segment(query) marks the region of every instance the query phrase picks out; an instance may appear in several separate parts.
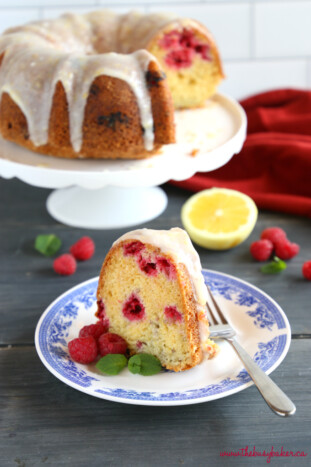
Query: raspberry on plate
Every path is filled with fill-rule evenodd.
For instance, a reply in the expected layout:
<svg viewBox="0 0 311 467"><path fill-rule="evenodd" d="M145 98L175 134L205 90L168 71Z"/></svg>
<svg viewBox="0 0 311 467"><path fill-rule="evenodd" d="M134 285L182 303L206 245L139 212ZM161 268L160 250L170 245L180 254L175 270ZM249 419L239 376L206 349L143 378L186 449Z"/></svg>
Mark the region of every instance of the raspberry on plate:
<svg viewBox="0 0 311 467"><path fill-rule="evenodd" d="M267 239L262 239L252 243L250 247L250 252L254 259L258 261L265 261L269 259L272 254L273 250L273 245L271 241Z"/></svg>
<svg viewBox="0 0 311 467"><path fill-rule="evenodd" d="M86 237L83 237L70 247L70 252L77 260L84 261L90 259L93 255L95 251L95 245L93 240L89 237L85 236Z"/></svg>
<svg viewBox="0 0 311 467"><path fill-rule="evenodd" d="M108 354L125 354L127 350L127 342L120 336L116 334L112 333L107 333L101 335L98 340L99 351L101 356L104 356Z"/></svg>
<svg viewBox="0 0 311 467"><path fill-rule="evenodd" d="M303 275L306 279L311 281L311 260L307 261L303 264L302 271Z"/></svg>
<svg viewBox="0 0 311 467"><path fill-rule="evenodd" d="M290 241L286 239L287 240L277 243L277 244L275 248L275 255L279 258L283 260L288 260L292 258L298 254L300 249L299 245L295 243L291 243Z"/></svg>
<svg viewBox="0 0 311 467"><path fill-rule="evenodd" d="M263 230L260 237L262 239L266 239L272 242L273 246L275 247L278 242L283 241L287 238L286 234L284 230L278 227L271 227Z"/></svg>
<svg viewBox="0 0 311 467"><path fill-rule="evenodd" d="M70 254L63 254L54 260L53 264L53 268L56 273L62 275L71 275L75 273L77 265L76 262L75 258Z"/></svg>
<svg viewBox="0 0 311 467"><path fill-rule="evenodd" d="M92 336L85 337L79 337L72 340L68 343L68 347L69 353L71 357L74 361L79 363L86 364L91 363L95 361L98 355L98 347L95 338Z"/></svg>
<svg viewBox="0 0 311 467"><path fill-rule="evenodd" d="M99 322L89 325L87 325L82 328L81 329L79 333L79 337L83 337L92 336L97 340L100 336L108 331L108 325L101 320L97 321Z"/></svg>

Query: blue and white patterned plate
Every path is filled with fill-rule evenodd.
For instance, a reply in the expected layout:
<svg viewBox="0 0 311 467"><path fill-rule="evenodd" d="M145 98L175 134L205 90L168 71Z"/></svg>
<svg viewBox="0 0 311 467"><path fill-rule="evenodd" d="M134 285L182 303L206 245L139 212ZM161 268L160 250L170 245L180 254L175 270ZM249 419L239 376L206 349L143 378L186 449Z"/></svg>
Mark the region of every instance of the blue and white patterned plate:
<svg viewBox="0 0 311 467"><path fill-rule="evenodd" d="M184 405L209 401L231 395L246 388L252 384L246 371L231 347L227 342L219 342L221 348L219 353L214 359L206 361L189 370L178 373L164 371L156 375L148 377L132 374L125 368L118 376L104 376L92 365L80 365L70 359L67 348L67 342L78 336L79 330L85 325L95 322L94 313L96 309L96 293L98 278L94 278L78 285L57 298L46 310L41 317L36 328L35 343L39 357L50 372L69 386L96 397L124 403L142 405ZM226 312L228 320L236 330L238 340L266 373L271 373L283 360L289 348L291 335L288 321L283 311L272 299L259 289L237 278L216 271L203 270L204 278L217 298L219 303Z"/></svg>

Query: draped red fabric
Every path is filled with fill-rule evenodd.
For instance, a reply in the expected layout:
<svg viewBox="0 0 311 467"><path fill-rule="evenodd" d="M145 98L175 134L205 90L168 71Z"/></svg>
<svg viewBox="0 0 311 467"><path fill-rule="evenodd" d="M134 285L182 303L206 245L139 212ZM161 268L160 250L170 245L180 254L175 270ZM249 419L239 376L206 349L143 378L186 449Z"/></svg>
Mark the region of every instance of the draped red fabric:
<svg viewBox="0 0 311 467"><path fill-rule="evenodd" d="M250 196L255 202L259 208L311 217L311 91L290 89L284 89L262 93L254 96L240 102L246 112L248 120L247 138L240 153L235 155L225 166L211 172L203 173L197 173L192 177L181 182L171 181L174 185L196 192L211 187L223 187L238 190Z"/></svg>

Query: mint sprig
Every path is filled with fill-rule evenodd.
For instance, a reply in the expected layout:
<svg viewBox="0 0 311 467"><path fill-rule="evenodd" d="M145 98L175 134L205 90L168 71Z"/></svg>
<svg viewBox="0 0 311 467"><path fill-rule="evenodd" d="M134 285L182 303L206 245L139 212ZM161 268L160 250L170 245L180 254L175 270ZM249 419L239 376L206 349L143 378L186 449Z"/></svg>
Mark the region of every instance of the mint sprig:
<svg viewBox="0 0 311 467"><path fill-rule="evenodd" d="M162 368L160 361L152 355L144 353L140 353L133 356L129 359L128 364L129 371L135 374L140 374L146 376L150 376L156 374L160 372Z"/></svg>
<svg viewBox="0 0 311 467"><path fill-rule="evenodd" d="M109 354L103 357L97 362L96 367L98 369L102 372L108 375L117 375L127 364L127 360L125 356L121 354Z"/></svg>
<svg viewBox="0 0 311 467"><path fill-rule="evenodd" d="M62 243L60 239L56 235L52 234L47 234L49 235L38 235L35 240L35 249L42 254L46 256L53 256L60 248Z"/></svg>
<svg viewBox="0 0 311 467"><path fill-rule="evenodd" d="M133 356L128 360L123 354L108 354L100 359L96 364L96 368L102 372L108 375L116 375L127 365L130 372L134 374L139 374L145 376L149 376L154 375L160 372L162 368L160 361L152 355L144 353L140 353Z"/></svg>
<svg viewBox="0 0 311 467"><path fill-rule="evenodd" d="M285 269L287 268L287 264L282 260L279 258L275 256L271 262L267 264L262 266L260 269L261 272L265 274L275 274L279 273Z"/></svg>

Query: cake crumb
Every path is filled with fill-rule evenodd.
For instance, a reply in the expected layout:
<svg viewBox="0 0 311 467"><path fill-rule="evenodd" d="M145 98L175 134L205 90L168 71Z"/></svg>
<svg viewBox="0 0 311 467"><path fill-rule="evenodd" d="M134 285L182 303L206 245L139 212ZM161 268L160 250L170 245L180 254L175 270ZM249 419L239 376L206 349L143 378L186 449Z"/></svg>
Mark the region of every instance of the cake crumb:
<svg viewBox="0 0 311 467"><path fill-rule="evenodd" d="M197 155L199 151L199 149L195 148L197 149L192 149L192 151L188 154L192 157L195 157Z"/></svg>

